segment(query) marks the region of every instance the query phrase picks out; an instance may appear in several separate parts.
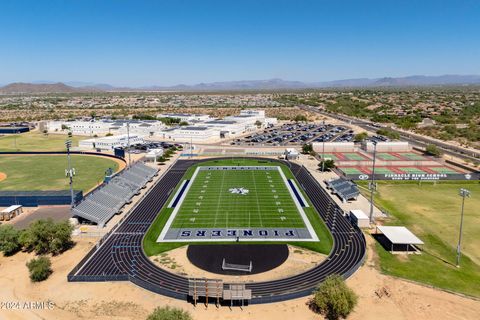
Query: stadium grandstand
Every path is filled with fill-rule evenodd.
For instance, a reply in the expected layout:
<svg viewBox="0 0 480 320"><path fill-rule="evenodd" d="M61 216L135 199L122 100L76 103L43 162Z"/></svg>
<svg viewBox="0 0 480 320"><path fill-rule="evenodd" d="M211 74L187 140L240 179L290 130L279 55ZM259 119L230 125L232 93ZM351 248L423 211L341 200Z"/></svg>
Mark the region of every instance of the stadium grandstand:
<svg viewBox="0 0 480 320"><path fill-rule="evenodd" d="M357 186L353 181L347 180L343 178L335 179L325 181L328 188L332 190L332 193L339 196L343 202L354 199L355 201L360 193Z"/></svg>
<svg viewBox="0 0 480 320"><path fill-rule="evenodd" d="M107 183L89 194L77 205L72 210L72 215L95 223L99 226L103 227L113 216L119 212L122 207L150 181L151 181L158 171L157 169L150 167L141 162L137 162L127 169L119 173Z"/></svg>

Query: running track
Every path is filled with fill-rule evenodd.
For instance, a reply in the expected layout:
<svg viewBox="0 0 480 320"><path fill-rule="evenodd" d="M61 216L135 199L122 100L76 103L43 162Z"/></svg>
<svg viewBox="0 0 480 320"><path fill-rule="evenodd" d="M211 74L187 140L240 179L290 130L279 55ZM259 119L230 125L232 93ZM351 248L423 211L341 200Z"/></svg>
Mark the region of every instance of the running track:
<svg viewBox="0 0 480 320"><path fill-rule="evenodd" d="M154 265L144 254L141 246L143 237L149 227L188 168L203 160L179 160L164 175L119 226L102 239L101 245L92 249L87 255L68 275L68 281L92 282L97 281L130 281L148 290L171 297L187 300L188 296L188 278L173 274ZM352 275L360 266L366 253L366 246L365 239L361 231L351 225L347 218L342 215L342 211L318 183L304 167L291 163L287 163L298 181L304 189L315 207L331 232L334 240L332 251L326 260L317 266L301 274L279 280L264 282L248 283L247 288L252 289L252 299L250 303L264 303L287 300L308 295L330 274L342 274L345 278Z"/></svg>

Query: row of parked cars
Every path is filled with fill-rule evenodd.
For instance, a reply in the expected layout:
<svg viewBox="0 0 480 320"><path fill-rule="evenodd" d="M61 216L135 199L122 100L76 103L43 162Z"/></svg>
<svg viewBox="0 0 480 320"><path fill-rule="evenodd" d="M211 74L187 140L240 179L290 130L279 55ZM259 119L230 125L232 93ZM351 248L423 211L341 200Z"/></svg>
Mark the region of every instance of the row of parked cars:
<svg viewBox="0 0 480 320"><path fill-rule="evenodd" d="M159 148L168 149L174 147L174 146L179 148L180 144L175 144L164 142L146 142L142 144L141 143L133 145L133 150L130 152L135 153L137 153L146 152L151 149L161 149Z"/></svg>
<svg viewBox="0 0 480 320"><path fill-rule="evenodd" d="M298 144L302 144L312 142L330 141L349 129L342 126L337 126L330 124L308 124L288 123L279 127L271 128L260 133L256 133L241 139L237 139L230 144L235 145L258 145L256 144L279 146L277 145ZM346 136L341 139L353 139L353 131L349 130L346 135L352 134L351 138Z"/></svg>

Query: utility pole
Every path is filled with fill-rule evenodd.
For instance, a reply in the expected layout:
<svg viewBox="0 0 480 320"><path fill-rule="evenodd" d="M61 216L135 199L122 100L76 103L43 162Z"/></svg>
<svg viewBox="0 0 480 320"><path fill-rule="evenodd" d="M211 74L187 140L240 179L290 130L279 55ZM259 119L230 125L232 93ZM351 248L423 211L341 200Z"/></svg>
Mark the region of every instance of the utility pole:
<svg viewBox="0 0 480 320"><path fill-rule="evenodd" d="M73 208L75 203L74 199L73 184L73 176L75 176L75 169L71 167L71 163L70 150L72 144L72 140L67 140L65 143L67 150L67 159L68 167L66 171L66 175L69 179L69 183L71 198L71 207Z"/></svg>
<svg viewBox="0 0 480 320"><path fill-rule="evenodd" d="M373 215L374 207L374 202L373 198L374 196L374 192L376 188L375 181L375 171L376 151L377 141L374 140L372 143L374 148L373 153L373 157L372 172L370 186L369 185L370 191L370 214L369 216L370 224L374 224L374 213Z"/></svg>
<svg viewBox="0 0 480 320"><path fill-rule="evenodd" d="M465 199L466 197L470 197L470 191L466 189L462 188L461 187L459 194L462 198L461 215L460 227L459 234L459 238L457 248L457 253L456 264L457 268L460 267L461 249L462 233L463 229L464 211L464 207Z"/></svg>

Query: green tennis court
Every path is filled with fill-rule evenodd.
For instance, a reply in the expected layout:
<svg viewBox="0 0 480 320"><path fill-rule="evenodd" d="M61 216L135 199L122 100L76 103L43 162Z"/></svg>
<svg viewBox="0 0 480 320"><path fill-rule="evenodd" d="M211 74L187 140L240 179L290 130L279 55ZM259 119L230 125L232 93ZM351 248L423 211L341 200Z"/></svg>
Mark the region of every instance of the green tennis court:
<svg viewBox="0 0 480 320"><path fill-rule="evenodd" d="M414 167L400 167L399 169L407 173L412 174L425 174L426 172L418 168Z"/></svg>
<svg viewBox="0 0 480 320"><path fill-rule="evenodd" d="M378 158L382 160L400 160L399 158L391 154L387 153L379 153L377 154L377 158Z"/></svg>

